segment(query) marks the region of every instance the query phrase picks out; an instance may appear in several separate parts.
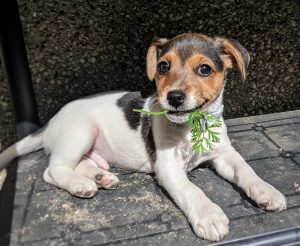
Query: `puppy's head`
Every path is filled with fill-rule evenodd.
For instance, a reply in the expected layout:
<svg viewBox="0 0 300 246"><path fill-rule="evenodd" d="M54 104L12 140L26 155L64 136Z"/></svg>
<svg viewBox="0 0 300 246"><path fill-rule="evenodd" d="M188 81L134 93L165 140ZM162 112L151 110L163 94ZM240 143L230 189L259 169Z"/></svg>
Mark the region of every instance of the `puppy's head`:
<svg viewBox="0 0 300 246"><path fill-rule="evenodd" d="M147 75L150 80L155 79L159 101L163 109L168 110L167 118L171 121L177 123L183 123L188 121L189 112L209 106L220 94L224 86L224 79L227 70L236 65L240 72L242 80L246 79L246 70L250 59L247 50L235 40L219 38L210 38L204 35L192 33L188 33L177 36L172 39L159 38L155 39L148 50L146 61Z"/></svg>

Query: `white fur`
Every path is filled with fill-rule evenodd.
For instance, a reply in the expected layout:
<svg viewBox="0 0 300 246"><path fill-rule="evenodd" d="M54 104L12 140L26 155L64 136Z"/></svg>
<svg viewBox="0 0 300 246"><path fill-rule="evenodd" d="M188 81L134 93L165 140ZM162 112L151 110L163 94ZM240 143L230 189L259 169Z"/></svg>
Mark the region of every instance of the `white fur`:
<svg viewBox="0 0 300 246"><path fill-rule="evenodd" d="M43 134L39 133L35 135L30 135L19 141L8 148L0 154L0 171L4 168L13 160L18 156L24 155L37 150L43 148L42 141L42 135Z"/></svg>
<svg viewBox="0 0 300 246"><path fill-rule="evenodd" d="M185 172L193 169L202 162L208 160L213 160L217 172L222 176L242 188L250 198L267 209L274 210L281 210L286 208L286 202L284 196L277 190L260 179L233 148L228 137L225 121L220 129L214 129L221 135L221 142L211 151L202 155L193 153L190 142L191 134L186 125L173 123L184 123L188 119L175 116L171 121L164 116L151 116L153 134L155 141L157 158L153 168L149 160L143 139L140 125L136 130L130 128L122 110L117 104L118 99L122 97L126 92L116 92L114 93L106 93L93 97L81 99L70 103L60 110L57 115L52 118L44 131L40 135L27 137L5 151L0 156L0 165L9 161L17 155L25 154L42 146L50 155L50 163L44 174L45 181L68 191L72 194L82 197L90 197L94 196L99 186L108 188L115 187L118 181L114 175L97 167L95 163L83 157L98 140L101 151L101 156L111 164L124 168L146 172L155 172L159 183L163 186L186 215L197 235L208 240L220 240L228 231L228 219L220 207L213 203L199 188L189 181ZM148 98L143 109L153 111L162 110L155 98ZM214 112L219 108L222 102L222 92L215 102L204 107L203 111ZM108 178L101 183L97 182L95 178L99 174ZM192 108L192 100L188 106Z"/></svg>
<svg viewBox="0 0 300 246"><path fill-rule="evenodd" d="M2 169L4 170L0 171L0 192L1 190L3 185L5 181L7 174L7 173L6 169Z"/></svg>

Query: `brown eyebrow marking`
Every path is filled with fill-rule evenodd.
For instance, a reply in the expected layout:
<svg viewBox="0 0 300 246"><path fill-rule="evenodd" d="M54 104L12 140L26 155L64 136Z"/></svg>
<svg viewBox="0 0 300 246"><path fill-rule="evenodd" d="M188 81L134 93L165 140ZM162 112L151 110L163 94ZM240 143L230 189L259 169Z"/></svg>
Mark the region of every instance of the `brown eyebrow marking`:
<svg viewBox="0 0 300 246"><path fill-rule="evenodd" d="M156 84L159 96L162 91L163 91L168 87L174 84L174 82L178 82L180 77L180 75L178 74L182 68L179 57L178 56L175 52L171 51L170 51L159 59L158 62L158 63L162 61L167 60L168 61L170 65L170 69L169 73L165 75L161 75L157 74L156 77Z"/></svg>
<svg viewBox="0 0 300 246"><path fill-rule="evenodd" d="M222 60L219 55L218 50L215 46L213 40L206 38L201 35L191 34L184 36L178 36L171 40L163 46L160 56L162 56L172 50L176 52L180 59L183 65L194 53L201 53L208 57L215 65L217 71L221 71L225 68Z"/></svg>
<svg viewBox="0 0 300 246"><path fill-rule="evenodd" d="M214 71L218 71L218 70L215 65L213 61L211 61L211 59L203 54L199 53L194 53L196 54L192 54L188 59L185 64L185 66L187 65L194 69L197 69L199 65L205 64L209 65L212 69Z"/></svg>

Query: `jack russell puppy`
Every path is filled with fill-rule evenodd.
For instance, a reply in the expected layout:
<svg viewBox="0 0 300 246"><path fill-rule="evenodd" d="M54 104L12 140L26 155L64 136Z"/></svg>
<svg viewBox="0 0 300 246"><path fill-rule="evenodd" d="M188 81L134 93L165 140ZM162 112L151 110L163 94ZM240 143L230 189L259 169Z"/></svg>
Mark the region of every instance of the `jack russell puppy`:
<svg viewBox="0 0 300 246"><path fill-rule="evenodd" d="M231 145L223 118L221 127L213 130L219 133L221 141L211 150L203 154L192 152L191 133L187 123L191 111L198 110L221 116L223 109L222 99L227 71L236 65L240 72L242 80L246 79L246 69L250 61L248 51L236 40L215 37L211 38L197 33L186 33L170 39L160 38L155 39L148 50L146 60L147 77L151 80L155 80L157 92L148 98L143 98L140 92L110 92L77 100L66 105L53 117L45 127L16 143L0 154L0 169L4 167L16 157L43 148L50 156L50 163L43 176L45 181L67 191L73 195L84 198L90 198L95 196L99 187L110 189L116 188L119 179L109 171L109 164L124 168L144 172L154 172L160 185L168 192L186 216L194 231L199 237L210 240L220 240L228 231L228 218L219 206L215 204L195 185L187 178L187 172L209 159L219 175L238 186L261 207L267 210L286 210L286 198L276 189L258 177L251 167L245 162L243 158ZM166 115L149 115L133 112L134 108L149 111L169 111Z"/></svg>

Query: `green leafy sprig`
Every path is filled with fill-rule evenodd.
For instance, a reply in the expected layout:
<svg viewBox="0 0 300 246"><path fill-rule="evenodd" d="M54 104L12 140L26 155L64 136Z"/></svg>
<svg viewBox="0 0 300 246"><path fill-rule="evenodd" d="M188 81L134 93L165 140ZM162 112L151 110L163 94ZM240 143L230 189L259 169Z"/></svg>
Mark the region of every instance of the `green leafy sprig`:
<svg viewBox="0 0 300 246"><path fill-rule="evenodd" d="M222 126L222 122L220 118L221 117L215 116L207 112L201 112L197 110L192 112L189 115L189 127L191 128L192 138L191 136L192 145L192 149L194 152L203 153L213 149L214 145L214 143L219 143L221 139L217 136L220 134L212 129L216 128L220 128Z"/></svg>
<svg viewBox="0 0 300 246"><path fill-rule="evenodd" d="M192 143L192 149L193 151L201 154L213 149L215 143L219 143L221 139L217 136L220 134L212 129L217 128L221 128L222 124L220 117L211 114L207 112L200 112L199 110L195 110L189 114L189 121L188 123L191 130L192 135L191 139ZM156 112L147 111L140 109L133 109L133 113L134 112L142 113L150 115L164 115L168 113L168 111Z"/></svg>

